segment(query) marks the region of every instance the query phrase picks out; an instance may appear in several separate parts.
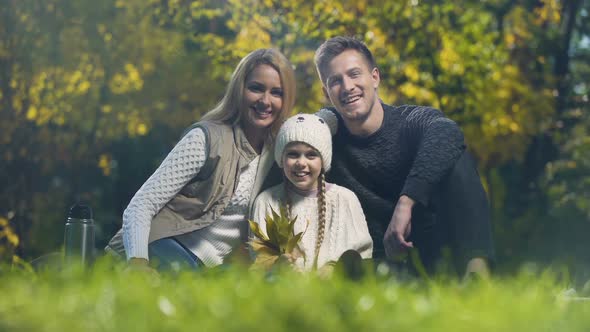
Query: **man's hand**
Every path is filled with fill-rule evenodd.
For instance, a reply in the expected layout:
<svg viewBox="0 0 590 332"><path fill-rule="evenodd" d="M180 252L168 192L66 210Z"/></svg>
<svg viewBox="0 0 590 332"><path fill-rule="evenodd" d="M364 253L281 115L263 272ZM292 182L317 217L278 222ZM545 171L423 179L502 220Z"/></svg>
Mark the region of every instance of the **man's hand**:
<svg viewBox="0 0 590 332"><path fill-rule="evenodd" d="M405 240L410 235L411 229L411 224L412 208L414 204L414 200L407 196L402 195L397 202L393 215L386 231L383 240L386 257L395 259L401 253L405 252L406 249L413 247L413 243Z"/></svg>

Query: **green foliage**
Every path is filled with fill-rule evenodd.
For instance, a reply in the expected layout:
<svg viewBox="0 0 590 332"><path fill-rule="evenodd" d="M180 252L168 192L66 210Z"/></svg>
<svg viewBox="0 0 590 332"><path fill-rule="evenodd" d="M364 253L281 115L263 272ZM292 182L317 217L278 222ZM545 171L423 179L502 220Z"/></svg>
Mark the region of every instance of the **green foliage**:
<svg viewBox="0 0 590 332"><path fill-rule="evenodd" d="M566 91L566 102L567 108L562 111L561 116L555 124L556 128L556 140L559 146L559 158L547 164L545 168L543 187L547 192L552 201L551 212L562 219L579 218L590 219L590 203L586 197L590 197L590 120L589 113L590 83L590 46L587 39L590 32L590 25L589 8L582 8L583 13L577 18L576 23L579 28L573 34L574 45L571 50L571 70L567 82L570 89Z"/></svg>
<svg viewBox="0 0 590 332"><path fill-rule="evenodd" d="M576 138L568 141L563 145L563 158L550 163L546 167L546 175L545 184L548 189L548 194L554 203L555 212L562 215L572 209L583 213L585 218L590 219L590 203L587 198L590 197L590 176L588 175L590 170L590 131L586 124L582 124L573 129Z"/></svg>
<svg viewBox="0 0 590 332"><path fill-rule="evenodd" d="M355 283L337 275L324 281L311 274L305 275L289 272L267 276L236 268L200 273L183 272L173 275L162 275L159 279L143 274L126 272L123 267L101 262L90 271L70 269L59 272L49 270L38 273L0 270L0 330L69 331L81 330L122 331L183 331L195 329L210 331L256 331L262 328L271 331L363 331L386 330L431 331L585 331L590 324L590 306L585 302L569 301L561 295L567 286L556 279L552 273L537 273L525 272L514 278L462 284L450 281L400 281L381 273L372 274Z"/></svg>

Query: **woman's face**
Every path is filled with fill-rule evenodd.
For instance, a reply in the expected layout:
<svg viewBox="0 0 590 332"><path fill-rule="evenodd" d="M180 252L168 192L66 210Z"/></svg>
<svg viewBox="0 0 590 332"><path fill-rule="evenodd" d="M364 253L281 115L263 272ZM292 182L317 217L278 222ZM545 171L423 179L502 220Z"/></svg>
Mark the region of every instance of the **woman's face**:
<svg viewBox="0 0 590 332"><path fill-rule="evenodd" d="M308 144L300 142L293 142L286 146L283 153L283 171L288 180L298 189L306 191L317 189L319 176L322 168L322 160L319 152Z"/></svg>
<svg viewBox="0 0 590 332"><path fill-rule="evenodd" d="M257 130L268 130L278 117L282 109L283 99L283 91L279 74L271 65L261 64L254 68L254 70L247 76L245 84L241 109L242 115L242 125L247 133Z"/></svg>

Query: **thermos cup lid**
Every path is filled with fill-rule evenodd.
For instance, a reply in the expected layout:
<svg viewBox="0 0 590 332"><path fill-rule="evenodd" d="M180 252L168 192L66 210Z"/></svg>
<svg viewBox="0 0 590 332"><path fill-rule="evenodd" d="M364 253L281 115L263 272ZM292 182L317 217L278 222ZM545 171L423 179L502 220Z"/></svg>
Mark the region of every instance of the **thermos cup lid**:
<svg viewBox="0 0 590 332"><path fill-rule="evenodd" d="M71 207L69 212L69 216L70 218L81 219L91 219L93 218L92 209L88 206L83 204L77 203Z"/></svg>

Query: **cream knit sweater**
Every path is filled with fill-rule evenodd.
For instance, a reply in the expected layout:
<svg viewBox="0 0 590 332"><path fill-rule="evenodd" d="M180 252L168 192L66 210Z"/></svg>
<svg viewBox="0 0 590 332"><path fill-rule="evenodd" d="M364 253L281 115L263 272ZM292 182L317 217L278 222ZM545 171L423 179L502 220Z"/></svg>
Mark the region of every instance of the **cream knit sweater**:
<svg viewBox="0 0 590 332"><path fill-rule="evenodd" d="M337 261L344 252L350 249L356 250L364 258L371 258L373 244L360 203L353 192L343 187L327 183L326 188L326 198L327 206L324 239L320 247L318 259L318 269L329 262ZM295 225L295 233L305 232L299 244L305 255L305 259L298 259L295 263L298 268L305 271L311 270L314 262L318 230L318 224L317 191L306 193L290 190L292 216L297 216L297 221ZM280 201L285 195L285 186L281 184L265 191L257 197L253 209L252 220L260 224L261 228L266 232L265 217L270 211L271 206L275 211L279 210Z"/></svg>

